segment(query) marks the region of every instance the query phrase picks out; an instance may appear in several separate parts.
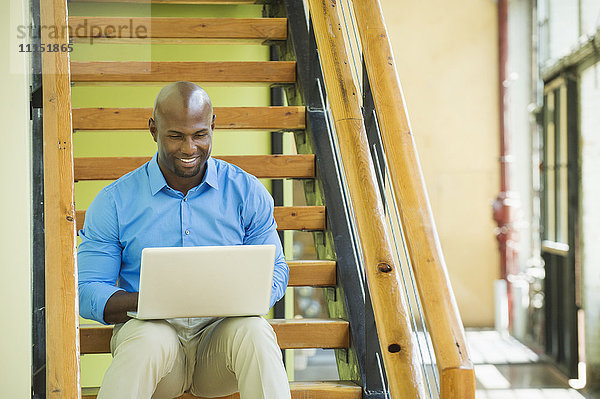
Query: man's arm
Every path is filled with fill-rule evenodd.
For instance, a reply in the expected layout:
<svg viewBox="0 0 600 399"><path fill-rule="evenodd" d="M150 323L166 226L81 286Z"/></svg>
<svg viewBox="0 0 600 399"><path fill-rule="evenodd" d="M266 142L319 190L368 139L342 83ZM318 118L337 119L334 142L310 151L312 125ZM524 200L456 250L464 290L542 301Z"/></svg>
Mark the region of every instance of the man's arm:
<svg viewBox="0 0 600 399"><path fill-rule="evenodd" d="M86 216L83 229L79 233L81 240L78 250L79 296L80 313L82 317L95 320L102 323L110 323L123 318L123 311L135 310L135 308L124 310L131 306L132 299L128 299L126 304L122 304L121 294L126 292L120 288L116 287L116 282L120 272L122 247L119 238L118 218L114 199L107 190L103 189L96 197L86 212ZM111 298L118 293L120 294L115 298L115 305L108 305L108 316L105 321L105 308Z"/></svg>
<svg viewBox="0 0 600 399"><path fill-rule="evenodd" d="M122 290L114 293L107 301L104 310L104 321L109 324L115 324L125 322L131 318L127 314L128 311L136 311L138 303L138 293L130 293Z"/></svg>
<svg viewBox="0 0 600 399"><path fill-rule="evenodd" d="M273 214L274 206L272 197L260 181L254 178L255 189L246 202L243 214L243 219L245 231L245 235L243 244L248 245L255 245L274 244L276 249L274 270L270 306L271 307L284 295L288 284L289 276L289 269L284 256L280 239L276 229L277 227Z"/></svg>

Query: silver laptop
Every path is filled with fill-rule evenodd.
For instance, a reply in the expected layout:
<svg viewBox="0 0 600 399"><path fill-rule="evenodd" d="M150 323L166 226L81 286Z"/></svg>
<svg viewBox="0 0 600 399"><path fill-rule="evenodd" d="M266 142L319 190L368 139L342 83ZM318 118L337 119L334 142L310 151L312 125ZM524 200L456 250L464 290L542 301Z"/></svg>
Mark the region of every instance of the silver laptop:
<svg viewBox="0 0 600 399"><path fill-rule="evenodd" d="M140 319L161 319L181 317L232 316L263 315L268 314L273 277L275 254L275 245L239 245L233 246L178 247L146 248L142 250L138 306L137 312L128 312L128 316Z"/></svg>

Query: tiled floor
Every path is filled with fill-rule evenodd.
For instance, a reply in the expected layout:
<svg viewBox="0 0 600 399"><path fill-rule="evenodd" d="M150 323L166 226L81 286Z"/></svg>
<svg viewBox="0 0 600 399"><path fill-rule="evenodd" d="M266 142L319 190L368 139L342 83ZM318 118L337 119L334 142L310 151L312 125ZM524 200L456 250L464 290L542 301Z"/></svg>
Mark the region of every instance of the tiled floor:
<svg viewBox="0 0 600 399"><path fill-rule="evenodd" d="M529 364L476 364L475 368L477 380L477 399L549 399L560 398L585 399L582 395L569 387L567 379L555 369L552 365L540 363L533 363Z"/></svg>
<svg viewBox="0 0 600 399"><path fill-rule="evenodd" d="M543 362L535 353L515 339L492 330L488 331L467 331L467 341L475 368L477 383L476 399L585 399L580 393L569 386L567 377L562 374L551 364Z"/></svg>
<svg viewBox="0 0 600 399"><path fill-rule="evenodd" d="M469 344L470 354L475 366L477 385L476 399L600 399L587 395L583 395L576 390L570 388L566 377L550 364L544 362L532 351L515 339L509 336L503 336L495 331L476 330L467 332L467 340ZM295 379L299 381L314 380L334 380L338 379L333 352L326 350L305 350L296 352L296 364Z"/></svg>

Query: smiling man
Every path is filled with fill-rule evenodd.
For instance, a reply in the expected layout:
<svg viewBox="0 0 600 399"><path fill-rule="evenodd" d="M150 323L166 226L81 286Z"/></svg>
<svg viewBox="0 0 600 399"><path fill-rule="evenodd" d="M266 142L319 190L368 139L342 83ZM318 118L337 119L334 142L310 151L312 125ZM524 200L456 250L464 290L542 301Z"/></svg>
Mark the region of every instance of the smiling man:
<svg viewBox="0 0 600 399"><path fill-rule="evenodd" d="M178 82L162 89L155 102L153 117L149 121L149 129L154 140L158 145L158 164L166 180L172 188L177 189L185 195L189 189L200 184L206 170L211 151L215 117L210 99L204 90L191 83ZM182 99L181 91L190 90L190 94Z"/></svg>
<svg viewBox="0 0 600 399"><path fill-rule="evenodd" d="M195 318L144 321L128 318L126 313L137 309L141 252L145 247L273 244L277 247L270 306L283 296L290 272L284 259L273 216L273 200L259 180L235 166L210 157L215 119L210 99L204 90L191 82L175 82L164 87L157 96L149 129L158 149L152 160L101 190L87 211L78 252L80 314L105 324L116 323L110 345L114 359L105 376L98 398L174 398L187 391L202 397L224 396L239 390L242 399L290 398L289 386L274 332L262 317Z"/></svg>

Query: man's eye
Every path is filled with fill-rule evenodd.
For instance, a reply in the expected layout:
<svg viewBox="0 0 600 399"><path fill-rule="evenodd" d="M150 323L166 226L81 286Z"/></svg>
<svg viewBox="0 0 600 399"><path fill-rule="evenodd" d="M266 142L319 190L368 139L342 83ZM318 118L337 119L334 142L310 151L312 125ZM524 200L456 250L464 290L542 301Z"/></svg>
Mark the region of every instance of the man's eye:
<svg viewBox="0 0 600 399"><path fill-rule="evenodd" d="M176 139L178 139L182 136L176 135L169 135L169 138Z"/></svg>

